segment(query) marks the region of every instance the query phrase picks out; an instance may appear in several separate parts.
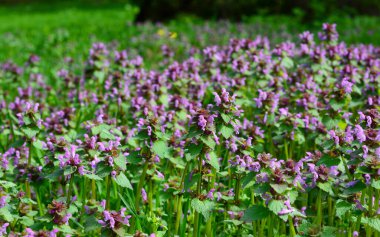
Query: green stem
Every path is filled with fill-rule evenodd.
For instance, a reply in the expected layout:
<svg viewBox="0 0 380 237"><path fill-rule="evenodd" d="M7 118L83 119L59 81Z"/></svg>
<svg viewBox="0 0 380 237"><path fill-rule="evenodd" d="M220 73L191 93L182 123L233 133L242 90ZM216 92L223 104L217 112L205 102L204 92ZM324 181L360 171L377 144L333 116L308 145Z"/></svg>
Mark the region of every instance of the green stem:
<svg viewBox="0 0 380 237"><path fill-rule="evenodd" d="M318 191L317 204L316 202L317 207L317 211L316 226L317 224L320 228L322 224L322 191L320 188Z"/></svg>
<svg viewBox="0 0 380 237"><path fill-rule="evenodd" d="M42 216L43 216L43 207L41 201L39 189L38 191L37 189L36 196L39 209L39 215Z"/></svg>
<svg viewBox="0 0 380 237"><path fill-rule="evenodd" d="M200 177L197 183L197 199L201 193L202 175L202 160L200 155L199 157L198 164L198 168L200 175ZM194 211L194 222L193 233L193 237L198 237L199 231L199 218L200 220L199 214L195 209Z"/></svg>
<svg viewBox="0 0 380 237"><path fill-rule="evenodd" d="M284 160L288 160L289 159L288 146L287 140L285 137L284 146L284 150L285 148L284 154L285 152L285 157L286 159Z"/></svg>
<svg viewBox="0 0 380 237"><path fill-rule="evenodd" d="M334 218L332 199L331 196L328 196L327 203L328 201L328 224L329 226L333 226L333 222Z"/></svg>
<svg viewBox="0 0 380 237"><path fill-rule="evenodd" d="M82 188L81 193L82 191L81 195L82 193L81 197L82 199L81 216L80 215L79 220L81 220L83 215L84 215L85 211L86 199L86 190L85 192L86 185L86 181L87 181L85 176L83 176Z"/></svg>
<svg viewBox="0 0 380 237"><path fill-rule="evenodd" d="M92 200L95 201L96 199L96 184L95 180L92 180L91 184L92 194Z"/></svg>
<svg viewBox="0 0 380 237"><path fill-rule="evenodd" d="M237 175L235 186L235 202L237 205L239 201L240 187L240 177Z"/></svg>
<svg viewBox="0 0 380 237"><path fill-rule="evenodd" d="M288 218L289 223L290 237L295 237L297 235L294 225L292 217L289 215Z"/></svg>
<svg viewBox="0 0 380 237"><path fill-rule="evenodd" d="M152 202L153 198L153 182L151 178L149 181L149 186L148 201L149 208L151 215L153 212L153 200Z"/></svg>
<svg viewBox="0 0 380 237"><path fill-rule="evenodd" d="M72 189L74 178L73 174L71 174L69 186L67 192L67 194L66 203L69 208L71 200L71 195Z"/></svg>
<svg viewBox="0 0 380 237"><path fill-rule="evenodd" d="M185 177L188 167L189 163L186 163L186 165L183 171L181 181L180 187L180 191L179 196L177 200L177 208L176 217L175 230L174 234L177 235L179 229L181 217L182 215L182 201L183 197L182 192L181 194L184 185L184 181Z"/></svg>
<svg viewBox="0 0 380 237"><path fill-rule="evenodd" d="M110 174L107 178L106 189L106 209L109 210L110 208L110 201L111 185L112 177Z"/></svg>
<svg viewBox="0 0 380 237"><path fill-rule="evenodd" d="M135 203L135 207L137 214L140 210L140 206L141 192L145 178L148 167L148 161L146 161L144 165L142 173L139 180L138 186L136 192L137 190L136 196Z"/></svg>

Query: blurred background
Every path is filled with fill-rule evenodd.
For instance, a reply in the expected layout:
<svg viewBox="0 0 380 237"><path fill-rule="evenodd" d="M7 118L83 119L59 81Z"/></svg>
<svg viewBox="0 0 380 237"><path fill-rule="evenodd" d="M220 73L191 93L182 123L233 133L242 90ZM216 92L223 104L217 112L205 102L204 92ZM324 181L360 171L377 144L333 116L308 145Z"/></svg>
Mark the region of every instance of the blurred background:
<svg viewBox="0 0 380 237"><path fill-rule="evenodd" d="M147 65L163 59L156 52L161 51L164 44L175 51L177 60L182 58L193 47L203 47L214 44L226 44L230 38L253 38L259 35L270 37L272 43L288 40L296 40L299 33L306 30L317 33L323 22L336 23L340 39L349 44L357 44L362 43L380 45L380 0L374 0L187 0L31 0L0 0L0 62L11 59L16 62L24 62L30 54L36 54L51 63L46 63L47 70L59 62L63 55L83 61L92 43L101 41L116 48L128 48L130 54L139 55L149 58Z"/></svg>

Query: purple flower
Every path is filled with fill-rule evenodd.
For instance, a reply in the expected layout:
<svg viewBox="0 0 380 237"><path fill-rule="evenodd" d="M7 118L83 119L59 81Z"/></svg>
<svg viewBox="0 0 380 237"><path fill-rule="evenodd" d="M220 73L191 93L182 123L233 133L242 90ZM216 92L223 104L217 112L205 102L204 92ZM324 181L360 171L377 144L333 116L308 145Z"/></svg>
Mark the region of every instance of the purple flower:
<svg viewBox="0 0 380 237"><path fill-rule="evenodd" d="M209 200L214 200L214 196L215 188L214 188L210 189L210 190L207 195L207 198L211 199Z"/></svg>
<svg viewBox="0 0 380 237"><path fill-rule="evenodd" d="M217 106L218 106L222 103L221 99L217 93L215 92L213 92L214 96L215 96L214 100Z"/></svg>
<svg viewBox="0 0 380 237"><path fill-rule="evenodd" d="M350 94L352 91L353 82L352 84L350 81L349 82L347 78L344 78L341 83L341 85L343 88L346 94Z"/></svg>
<svg viewBox="0 0 380 237"><path fill-rule="evenodd" d="M144 202L147 202L148 198L147 199L147 194L144 188L142 188L141 191L141 195Z"/></svg>
<svg viewBox="0 0 380 237"><path fill-rule="evenodd" d="M360 143L364 143L362 142L366 141L366 136L364 132L364 131L360 125L355 125L355 134Z"/></svg>
<svg viewBox="0 0 380 237"><path fill-rule="evenodd" d="M372 118L370 116L366 116L366 120L367 124L366 122L367 127L371 127L372 122Z"/></svg>
<svg viewBox="0 0 380 237"><path fill-rule="evenodd" d="M198 127L199 125L204 132L207 125L207 121L204 117L203 115L200 115L198 119Z"/></svg>
<svg viewBox="0 0 380 237"><path fill-rule="evenodd" d="M9 223L4 223L0 228L0 236L6 236L7 232L7 228L9 225Z"/></svg>

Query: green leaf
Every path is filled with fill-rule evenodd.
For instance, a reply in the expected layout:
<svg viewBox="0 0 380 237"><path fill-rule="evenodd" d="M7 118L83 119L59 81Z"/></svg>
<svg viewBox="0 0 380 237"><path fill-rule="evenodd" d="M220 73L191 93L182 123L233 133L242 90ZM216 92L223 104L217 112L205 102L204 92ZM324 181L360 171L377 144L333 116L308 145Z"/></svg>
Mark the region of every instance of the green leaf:
<svg viewBox="0 0 380 237"><path fill-rule="evenodd" d="M258 183L260 184L255 184L254 187L254 193L259 194L263 194L268 191L269 191L271 186L267 183Z"/></svg>
<svg viewBox="0 0 380 237"><path fill-rule="evenodd" d="M330 196L334 196L334 194L331 183L325 182L327 183L318 183L317 186L322 190L328 193L329 193Z"/></svg>
<svg viewBox="0 0 380 237"><path fill-rule="evenodd" d="M354 185L347 188L342 192L346 195L349 195L360 192L361 191L366 188L366 185L361 181L359 181L354 184Z"/></svg>
<svg viewBox="0 0 380 237"><path fill-rule="evenodd" d="M142 160L140 155L140 151L133 151L131 152L130 152L128 156L126 158L128 162L129 163L134 164L138 164Z"/></svg>
<svg viewBox="0 0 380 237"><path fill-rule="evenodd" d="M117 158L114 159L114 163L122 170L125 171L126 169L126 157L124 155L120 154Z"/></svg>
<svg viewBox="0 0 380 237"><path fill-rule="evenodd" d="M199 173L193 175L189 174L187 175L184 181L184 190L186 191L192 187L198 181L200 177Z"/></svg>
<svg viewBox="0 0 380 237"><path fill-rule="evenodd" d="M161 140L156 140L158 141L155 141L152 147L153 152L158 155L158 156L162 158L167 157L168 157L169 153L169 148L165 142Z"/></svg>
<svg viewBox="0 0 380 237"><path fill-rule="evenodd" d="M100 137L100 138L105 139L112 140L116 139L114 138L116 137L107 130L103 130L102 132L101 130Z"/></svg>
<svg viewBox="0 0 380 237"><path fill-rule="evenodd" d="M368 225L377 231L380 232L380 219L376 218L373 218L363 217L361 221L362 224L366 224Z"/></svg>
<svg viewBox="0 0 380 237"><path fill-rule="evenodd" d="M111 167L107 165L103 162L101 162L97 165L97 169L96 174L97 175L102 178L103 178L110 174L112 170L112 167Z"/></svg>
<svg viewBox="0 0 380 237"><path fill-rule="evenodd" d="M221 133L225 139L229 139L234 132L234 130L231 126L227 126L223 125L220 130Z"/></svg>
<svg viewBox="0 0 380 237"><path fill-rule="evenodd" d="M337 157L336 158L328 155L327 154L323 155L320 159L316 164L317 166L322 165L322 164L326 166L326 167L337 166L340 164L341 160Z"/></svg>
<svg viewBox="0 0 380 237"><path fill-rule="evenodd" d="M13 215L10 213L7 207L2 207L4 208L0 208L0 216L2 216L4 220L8 222L12 222L14 219Z"/></svg>
<svg viewBox="0 0 380 237"><path fill-rule="evenodd" d="M185 147L185 152L186 160L189 161L197 157L201 152L203 147L203 143L197 144L191 143Z"/></svg>
<svg viewBox="0 0 380 237"><path fill-rule="evenodd" d="M192 138L197 136L203 134L203 131L197 126L191 126L188 133L186 137L188 138Z"/></svg>
<svg viewBox="0 0 380 237"><path fill-rule="evenodd" d="M380 180L375 180L377 181L373 180L372 181L371 186L376 189L380 189Z"/></svg>
<svg viewBox="0 0 380 237"><path fill-rule="evenodd" d="M331 130L336 124L334 120L335 119L330 118L332 117L330 116L326 114L326 115L323 116L322 121L322 122L328 130Z"/></svg>
<svg viewBox="0 0 380 237"><path fill-rule="evenodd" d="M202 136L201 139L201 141L211 149L214 150L216 144L213 138L214 137L208 136Z"/></svg>
<svg viewBox="0 0 380 237"><path fill-rule="evenodd" d="M214 206L213 202L209 201L210 200L201 201L197 198L196 198L192 200L191 203L192 208L199 213L201 213L204 217L206 221L209 219L211 212Z"/></svg>
<svg viewBox="0 0 380 237"><path fill-rule="evenodd" d="M98 229L102 227L101 226L98 222L98 220L94 217L96 216L88 216L86 219L84 224L85 232L90 232Z"/></svg>
<svg viewBox="0 0 380 237"><path fill-rule="evenodd" d="M73 166L65 166L64 169L64 174L65 176L69 175L73 173L77 170L77 167Z"/></svg>
<svg viewBox="0 0 380 237"><path fill-rule="evenodd" d="M220 167L217 155L216 156L215 152L210 152L209 154L209 158L211 159L206 159L207 163L209 163L212 167L216 169L216 171L219 171Z"/></svg>
<svg viewBox="0 0 380 237"><path fill-rule="evenodd" d="M323 230L321 234L321 237L333 237L337 236L338 232L337 234L338 228L330 226L325 226L324 225Z"/></svg>
<svg viewBox="0 0 380 237"><path fill-rule="evenodd" d="M104 180L98 176L99 175L93 174L84 174L84 176L92 180Z"/></svg>
<svg viewBox="0 0 380 237"><path fill-rule="evenodd" d="M221 116L224 122L227 124L229 123L231 119L229 115L222 113L221 112Z"/></svg>
<svg viewBox="0 0 380 237"><path fill-rule="evenodd" d="M352 208L352 204L351 204L346 201L342 200L338 200L336 204L336 216L341 219L344 217L345 213L351 210Z"/></svg>
<svg viewBox="0 0 380 237"><path fill-rule="evenodd" d="M45 176L48 179L52 181L54 181L58 179L59 176L60 178L63 174L64 173L62 169L58 168L56 169L52 172L52 173Z"/></svg>
<svg viewBox="0 0 380 237"><path fill-rule="evenodd" d="M13 183L8 181L2 180L0 180L0 185L5 188L8 189L6 188L11 188L16 186L17 185Z"/></svg>
<svg viewBox="0 0 380 237"><path fill-rule="evenodd" d="M243 217L241 219L242 221L249 222L260 220L265 218L269 216L270 212L269 209L263 206L259 205L256 205L249 207L244 213Z"/></svg>
<svg viewBox="0 0 380 237"><path fill-rule="evenodd" d="M249 188L255 184L256 174L253 172L248 173L246 176L245 175L242 179L242 188L244 189Z"/></svg>
<svg viewBox="0 0 380 237"><path fill-rule="evenodd" d="M129 180L125 175L124 173L120 173L115 179L116 183L121 186L124 187L128 188L132 190L133 190L133 188Z"/></svg>
<svg viewBox="0 0 380 237"><path fill-rule="evenodd" d="M281 194L285 192L288 188L289 187L285 184L270 184L271 187L279 194Z"/></svg>
<svg viewBox="0 0 380 237"><path fill-rule="evenodd" d="M30 139L34 137L38 134L39 130L37 127L32 128L26 127L28 128L23 128L21 129L25 136L29 138Z"/></svg>
<svg viewBox="0 0 380 237"><path fill-rule="evenodd" d="M284 57L281 62L281 65L285 67L286 68L292 68L294 65L293 60L288 57Z"/></svg>
<svg viewBox="0 0 380 237"><path fill-rule="evenodd" d="M33 141L33 143L32 143L35 148L41 150L43 150L43 143L39 140L35 140L37 141Z"/></svg>
<svg viewBox="0 0 380 237"><path fill-rule="evenodd" d="M342 108L345 104L345 100L338 100L338 101L333 99L331 100L330 101L330 105L333 109L333 110L337 111Z"/></svg>
<svg viewBox="0 0 380 237"><path fill-rule="evenodd" d="M284 209L285 206L283 201L277 200L271 200L269 203L268 207L269 209L270 210L277 215L278 215L279 212Z"/></svg>

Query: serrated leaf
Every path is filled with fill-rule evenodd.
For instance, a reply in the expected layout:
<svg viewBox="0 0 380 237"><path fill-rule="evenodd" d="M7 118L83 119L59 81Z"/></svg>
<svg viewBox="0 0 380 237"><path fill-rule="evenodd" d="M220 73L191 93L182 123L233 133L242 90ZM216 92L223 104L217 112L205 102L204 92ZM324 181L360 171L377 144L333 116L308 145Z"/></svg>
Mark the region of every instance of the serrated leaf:
<svg viewBox="0 0 380 237"><path fill-rule="evenodd" d="M368 225L377 231L380 232L380 219L376 218L373 218L363 217L361 221L362 224L366 224Z"/></svg>
<svg viewBox="0 0 380 237"><path fill-rule="evenodd" d="M189 174L187 175L184 181L184 190L186 191L192 187L198 181L200 177L199 173L193 175Z"/></svg>
<svg viewBox="0 0 380 237"><path fill-rule="evenodd" d="M133 190L133 188L129 180L125 175L124 173L120 173L115 179L116 183L121 186L124 187L128 188L132 190Z"/></svg>
<svg viewBox="0 0 380 237"><path fill-rule="evenodd" d="M201 139L201 141L211 149L214 150L216 143L212 137L210 136L202 136Z"/></svg>
<svg viewBox="0 0 380 237"><path fill-rule="evenodd" d="M191 203L192 208L199 213L201 213L204 217L206 221L209 219L211 212L214 206L213 202L212 202L208 200L202 201L197 198L196 198L192 200Z"/></svg>
<svg viewBox="0 0 380 237"><path fill-rule="evenodd" d="M281 62L281 65L288 69L293 67L294 65L294 63L291 58L287 57L284 57Z"/></svg>
<svg viewBox="0 0 380 237"><path fill-rule="evenodd" d="M366 185L361 181L359 181L357 182L353 185L347 188L343 191L344 194L349 195L360 192L361 191L366 188Z"/></svg>
<svg viewBox="0 0 380 237"><path fill-rule="evenodd" d="M54 181L58 179L59 176L60 178L63 174L64 173L63 170L58 168L59 169L55 169L52 173L45 176L48 179L52 181Z"/></svg>
<svg viewBox="0 0 380 237"><path fill-rule="evenodd" d="M24 134L24 135L30 139L34 137L38 134L39 130L39 129L35 127L36 128L32 128L26 127L28 128L23 128L21 129Z"/></svg>
<svg viewBox="0 0 380 237"><path fill-rule="evenodd" d="M158 141L155 141L152 147L153 152L158 155L158 156L162 158L167 157L168 157L169 153L169 148L165 142L161 140L156 140Z"/></svg>
<svg viewBox="0 0 380 237"><path fill-rule="evenodd" d="M191 126L187 135L185 136L188 138L192 138L197 136L203 134L203 131L197 126Z"/></svg>
<svg viewBox="0 0 380 237"><path fill-rule="evenodd" d="M84 174L84 176L92 180L104 180L98 176L99 175L93 174Z"/></svg>
<svg viewBox="0 0 380 237"><path fill-rule="evenodd" d="M128 156L126 158L128 162L129 163L134 164L138 164L142 160L140 155L140 151L133 151L131 152L130 152Z"/></svg>
<svg viewBox="0 0 380 237"><path fill-rule="evenodd" d="M333 110L337 111L341 109L345 104L345 101L343 100L335 100L334 99L330 100L330 104L329 102L330 106L334 109Z"/></svg>
<svg viewBox="0 0 380 237"><path fill-rule="evenodd" d="M13 183L8 181L2 180L0 180L0 185L5 188L8 189L6 188L11 188L16 186L17 185Z"/></svg>
<svg viewBox="0 0 380 237"><path fill-rule="evenodd" d="M14 219L13 215L10 212L7 207L2 207L4 208L0 208L0 216L2 216L4 220L8 222L12 222Z"/></svg>
<svg viewBox="0 0 380 237"><path fill-rule="evenodd" d="M63 170L64 170L64 174L65 176L69 175L73 173L77 170L77 167L75 166L65 166Z"/></svg>
<svg viewBox="0 0 380 237"><path fill-rule="evenodd" d="M259 194L263 194L268 191L270 190L271 186L267 183L258 183L260 184L255 184L254 187L254 193Z"/></svg>
<svg viewBox="0 0 380 237"><path fill-rule="evenodd" d="M114 159L114 163L122 170L125 171L126 169L126 157L124 155L120 154L117 158Z"/></svg>
<svg viewBox="0 0 380 237"><path fill-rule="evenodd" d="M373 180L372 181L371 186L376 189L380 189L380 180L375 180L377 181Z"/></svg>
<svg viewBox="0 0 380 237"><path fill-rule="evenodd" d="M321 237L333 237L337 236L337 234L338 228L330 226L325 226L324 225L323 230L321 234Z"/></svg>
<svg viewBox="0 0 380 237"><path fill-rule="evenodd" d="M103 130L102 132L101 130L100 137L100 138L105 139L112 140L116 139L114 138L116 137L107 130Z"/></svg>
<svg viewBox="0 0 380 237"><path fill-rule="evenodd" d="M268 209L270 210L277 215L278 215L279 212L284 209L285 206L283 201L277 200L272 200L269 202Z"/></svg>
<svg viewBox="0 0 380 237"><path fill-rule="evenodd" d="M96 175L97 175L102 178L103 178L111 173L112 169L113 168L109 166L104 164L104 162L102 162L97 165Z"/></svg>
<svg viewBox="0 0 380 237"><path fill-rule="evenodd" d="M217 155L216 156L215 152L210 152L209 155L209 159L206 159L207 163L209 163L212 167L216 169L216 171L219 171L220 167Z"/></svg>
<svg viewBox="0 0 380 237"><path fill-rule="evenodd" d="M41 150L43 150L43 145L42 141L38 140L34 141L32 142L34 143L32 143L35 148Z"/></svg>
<svg viewBox="0 0 380 237"><path fill-rule="evenodd" d="M330 118L332 117L328 115L324 115L322 119L322 122L328 130L330 130L335 127L336 124L334 119L332 118Z"/></svg>
<svg viewBox="0 0 380 237"><path fill-rule="evenodd" d="M334 194L331 183L325 182L327 183L318 183L317 186L322 190L328 193L329 193L330 196L333 196Z"/></svg>
<svg viewBox="0 0 380 237"><path fill-rule="evenodd" d="M248 188L249 188L254 185L256 177L256 174L253 172L248 173L246 176L245 175L242 179L242 187L243 189Z"/></svg>
<svg viewBox="0 0 380 237"><path fill-rule="evenodd" d="M203 147L203 143L196 144L192 143L191 143L185 147L185 152L186 160L189 161L197 157L201 152Z"/></svg>
<svg viewBox="0 0 380 237"><path fill-rule="evenodd" d="M317 166L322 165L322 164L326 166L326 167L337 166L340 164L341 160L337 157L336 158L328 155L327 154L323 155L320 159L316 164Z"/></svg>
<svg viewBox="0 0 380 237"><path fill-rule="evenodd" d="M342 219L342 218L345 214L347 212L351 210L352 206L352 204L351 204L346 201L342 200L338 200L336 204L336 215L337 217Z"/></svg>
<svg viewBox="0 0 380 237"><path fill-rule="evenodd" d="M261 220L269 216L270 212L269 209L263 206L259 205L256 205L249 207L244 213L243 217L241 219L242 221L249 222L260 220Z"/></svg>
<svg viewBox="0 0 380 237"><path fill-rule="evenodd" d="M221 112L221 116L224 122L227 124L231 121L231 119L229 115L222 113Z"/></svg>
<svg viewBox="0 0 380 237"><path fill-rule="evenodd" d="M270 184L270 185L277 193L281 194L285 192L288 188L289 187L285 184Z"/></svg>
<svg viewBox="0 0 380 237"><path fill-rule="evenodd" d="M234 129L232 127L223 125L220 130L221 133L225 139L229 139L234 132Z"/></svg>

